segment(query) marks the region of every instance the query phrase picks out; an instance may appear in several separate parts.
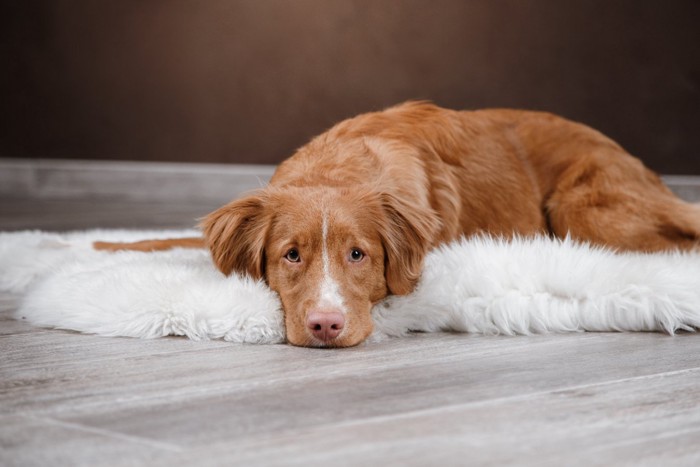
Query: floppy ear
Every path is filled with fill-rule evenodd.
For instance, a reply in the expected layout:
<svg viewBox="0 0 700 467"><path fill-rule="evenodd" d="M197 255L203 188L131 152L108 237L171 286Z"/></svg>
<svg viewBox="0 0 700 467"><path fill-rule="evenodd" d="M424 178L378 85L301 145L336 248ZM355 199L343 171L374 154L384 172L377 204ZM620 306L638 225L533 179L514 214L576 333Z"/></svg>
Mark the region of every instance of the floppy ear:
<svg viewBox="0 0 700 467"><path fill-rule="evenodd" d="M199 223L203 231L206 243L210 250L214 261L219 270L227 275L232 273L247 274L256 279L262 278L264 273L264 243L270 224L270 220L263 195L253 195L231 202L208 215Z"/></svg>
<svg viewBox="0 0 700 467"><path fill-rule="evenodd" d="M425 255L432 245L440 226L440 221L432 210L421 209L396 196L388 194L382 194L381 201L385 217L384 225L380 226L380 231L385 251L385 277L390 293L397 295L404 295L412 292L421 274Z"/></svg>

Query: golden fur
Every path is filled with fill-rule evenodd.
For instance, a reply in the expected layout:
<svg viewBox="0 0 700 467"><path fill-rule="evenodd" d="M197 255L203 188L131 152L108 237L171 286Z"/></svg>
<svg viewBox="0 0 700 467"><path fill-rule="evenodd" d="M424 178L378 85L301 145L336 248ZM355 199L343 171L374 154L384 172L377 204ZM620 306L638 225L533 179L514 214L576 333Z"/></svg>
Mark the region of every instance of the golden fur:
<svg viewBox="0 0 700 467"><path fill-rule="evenodd" d="M588 127L548 113L508 110L452 111L424 102L410 102L379 112L364 114L340 123L307 144L279 166L266 189L223 206L203 219L204 239L154 241L138 244L100 244L100 249L164 249L172 246L209 246L216 264L224 274L241 273L264 279L281 296L289 343L313 346L352 346L362 341L372 332L371 306L389 294L411 293L420 275L424 256L432 247L467 234L486 233L503 236L545 234L565 236L622 250L649 251L696 248L700 237L700 209L675 197L656 175L609 138ZM310 320L310 314L331 319L320 323Z"/></svg>

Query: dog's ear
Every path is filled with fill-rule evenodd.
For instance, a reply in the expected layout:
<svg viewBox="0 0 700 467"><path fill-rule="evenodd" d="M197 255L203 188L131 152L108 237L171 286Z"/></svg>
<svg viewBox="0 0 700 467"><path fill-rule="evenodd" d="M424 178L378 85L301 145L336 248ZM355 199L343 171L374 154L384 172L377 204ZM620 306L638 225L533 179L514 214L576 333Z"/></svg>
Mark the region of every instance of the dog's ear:
<svg viewBox="0 0 700 467"><path fill-rule="evenodd" d="M199 223L203 231L206 243L210 250L214 261L219 270L227 275L232 273L247 274L256 279L262 278L264 273L264 244L270 224L269 211L266 207L265 196L261 193L236 200L222 207L208 215Z"/></svg>
<svg viewBox="0 0 700 467"><path fill-rule="evenodd" d="M412 292L422 272L423 262L425 256L439 230L440 223L435 213L429 209L421 209L409 204L405 199L389 194L382 194L381 201L384 217L383 225L379 229L385 251L385 276L388 288L391 293L397 295L404 295Z"/></svg>

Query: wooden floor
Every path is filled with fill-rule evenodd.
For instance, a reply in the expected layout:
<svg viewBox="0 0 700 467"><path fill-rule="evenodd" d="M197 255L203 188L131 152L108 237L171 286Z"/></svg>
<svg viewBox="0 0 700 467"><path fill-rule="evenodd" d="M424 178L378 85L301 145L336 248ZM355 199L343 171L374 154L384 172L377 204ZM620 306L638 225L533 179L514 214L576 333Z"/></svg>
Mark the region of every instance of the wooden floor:
<svg viewBox="0 0 700 467"><path fill-rule="evenodd" d="M61 331L38 329L11 318L18 297L0 294L0 466L239 465L549 465L700 465L700 334L683 334L673 337L650 333L625 334L599 333L521 337L427 334L339 350L319 350L285 346L237 345L219 341L195 342L180 338L149 340L98 337ZM35 199L0 197L0 230L27 228L60 229L95 227L186 227L210 208L208 202L126 201L122 199Z"/></svg>

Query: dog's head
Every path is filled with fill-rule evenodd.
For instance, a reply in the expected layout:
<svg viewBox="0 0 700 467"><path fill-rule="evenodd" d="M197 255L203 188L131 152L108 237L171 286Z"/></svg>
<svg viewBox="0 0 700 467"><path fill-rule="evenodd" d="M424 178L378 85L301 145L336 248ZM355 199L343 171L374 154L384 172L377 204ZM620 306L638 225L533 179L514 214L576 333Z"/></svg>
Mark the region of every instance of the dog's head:
<svg viewBox="0 0 700 467"><path fill-rule="evenodd" d="M420 275L423 259L435 230L434 217L420 212L394 195L369 191L358 192L343 188L271 188L230 203L207 216L201 224L216 265L224 274L237 273L263 279L280 295L285 314L287 338L291 344L303 346L336 347L353 346L363 341L372 331L371 307L389 294L406 294L412 291Z"/></svg>

